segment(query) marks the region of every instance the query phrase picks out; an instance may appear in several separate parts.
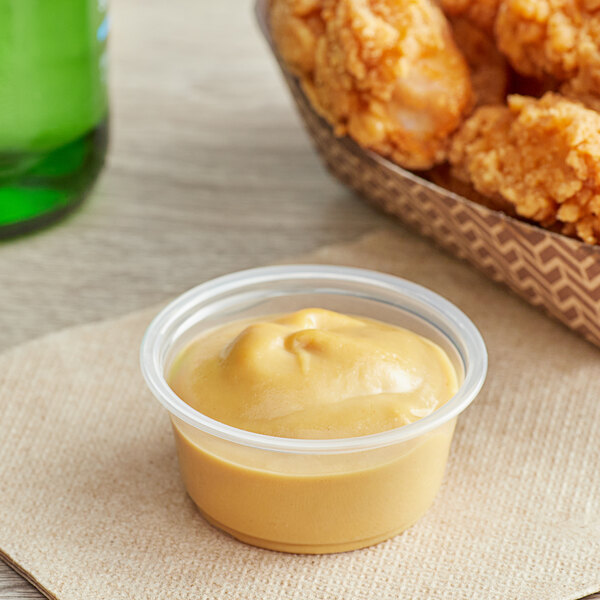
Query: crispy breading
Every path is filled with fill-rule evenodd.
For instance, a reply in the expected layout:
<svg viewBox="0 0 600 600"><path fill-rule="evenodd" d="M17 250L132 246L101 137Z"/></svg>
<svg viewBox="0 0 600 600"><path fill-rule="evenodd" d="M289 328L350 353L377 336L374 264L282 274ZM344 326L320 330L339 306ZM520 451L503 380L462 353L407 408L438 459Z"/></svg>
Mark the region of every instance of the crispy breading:
<svg viewBox="0 0 600 600"><path fill-rule="evenodd" d="M475 106L503 103L506 97L509 81L509 70L508 63L500 52L496 48L492 38L469 20L461 17L449 18L454 38L457 46L467 61L471 74L471 80L475 101Z"/></svg>
<svg viewBox="0 0 600 600"><path fill-rule="evenodd" d="M600 93L600 0L502 0L495 25L495 30L499 49L507 56L513 68L521 74L542 78L549 75L560 81L568 81L577 94Z"/></svg>
<svg viewBox="0 0 600 600"><path fill-rule="evenodd" d="M324 24L321 18L321 0L271 0L270 9L270 22L273 39L278 48L280 54L288 67L297 75L307 75L313 72L317 41L324 31Z"/></svg>
<svg viewBox="0 0 600 600"><path fill-rule="evenodd" d="M276 0L272 6L271 23L274 39L283 57L301 76L303 87L316 110L333 125L337 135L348 134L361 145L390 158L402 166L413 169L425 169L445 159L449 136L459 125L463 116L470 110L472 99L469 71L463 57L455 46L448 24L438 7L429 0L320 0L320 11L310 11L311 19L318 13L323 29L321 34L314 25L306 26L306 18L290 7L295 0ZM291 18L298 19L310 30L310 35L284 33L290 26L298 32L298 24L290 25ZM314 47L314 55L300 59L304 52L311 53ZM288 2L285 9L277 5ZM276 7L279 14L272 15Z"/></svg>
<svg viewBox="0 0 600 600"><path fill-rule="evenodd" d="M445 13L450 16L458 16L463 17L487 33L492 33L499 4L501 0L440 0L440 4Z"/></svg>
<svg viewBox="0 0 600 600"><path fill-rule="evenodd" d="M540 99L514 95L509 97L507 106L488 106L478 109L463 125L453 139L449 157L455 176L472 184L478 192L491 197L497 195L513 204L518 215L536 221L546 227L558 226L563 233L576 236L593 245L600 242L600 114L550 91Z"/></svg>

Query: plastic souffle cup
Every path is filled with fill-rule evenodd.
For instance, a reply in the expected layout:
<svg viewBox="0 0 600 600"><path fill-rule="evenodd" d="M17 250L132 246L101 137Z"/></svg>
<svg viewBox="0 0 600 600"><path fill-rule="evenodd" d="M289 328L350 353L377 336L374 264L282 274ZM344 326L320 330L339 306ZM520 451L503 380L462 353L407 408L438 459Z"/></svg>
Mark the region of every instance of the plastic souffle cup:
<svg viewBox="0 0 600 600"><path fill-rule="evenodd" d="M289 265L247 270L212 280L183 294L160 312L147 329L141 348L141 368L150 390L170 413L183 481L188 493L208 522L246 543L279 551L320 554L359 549L387 539L410 527L428 510L441 484L457 417L475 399L486 377L487 355L483 339L469 318L448 301L423 287L398 278L372 271L333 266ZM383 321L409 329L435 342L445 350L457 371L460 386L454 397L430 415L403 427L361 437L311 440L272 437L235 428L205 416L181 400L170 388L165 377L173 360L189 342L203 332L230 321L294 311L309 307L318 307Z"/></svg>

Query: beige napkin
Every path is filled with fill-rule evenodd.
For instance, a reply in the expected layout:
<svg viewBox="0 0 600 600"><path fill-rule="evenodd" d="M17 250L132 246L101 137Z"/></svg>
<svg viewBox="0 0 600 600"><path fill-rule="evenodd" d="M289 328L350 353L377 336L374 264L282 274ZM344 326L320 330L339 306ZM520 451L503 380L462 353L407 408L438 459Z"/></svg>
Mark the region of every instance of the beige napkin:
<svg viewBox="0 0 600 600"><path fill-rule="evenodd" d="M375 233L354 244L322 249L309 260L376 269L409 278L446 296L469 314L482 331L490 351L490 372L484 391L460 419L444 485L431 511L407 533L367 550L328 556L287 555L248 547L212 528L199 515L180 484L168 416L146 390L138 369L138 347L144 329L156 310L148 310L117 320L70 329L16 348L0 358L0 548L4 557L32 579L47 595L62 600L313 599L517 599L568 600L600 590L600 351L463 264L444 255L424 241L400 229Z"/></svg>

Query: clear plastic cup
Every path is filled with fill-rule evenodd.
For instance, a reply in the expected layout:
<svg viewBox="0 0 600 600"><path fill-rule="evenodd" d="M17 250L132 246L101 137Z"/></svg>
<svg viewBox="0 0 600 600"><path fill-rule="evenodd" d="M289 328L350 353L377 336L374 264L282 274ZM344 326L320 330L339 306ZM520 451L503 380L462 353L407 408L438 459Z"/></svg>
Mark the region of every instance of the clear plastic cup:
<svg viewBox="0 0 600 600"><path fill-rule="evenodd" d="M428 510L441 484L457 417L477 396L487 373L487 354L483 339L468 317L444 298L420 286L398 278L373 271L322 265L287 265L248 270L212 280L185 293L162 310L148 328L141 346L141 369L151 391L170 413L183 481L189 495L209 522L246 543L274 550L317 554L351 550L375 544L398 534L416 522ZM188 343L204 331L235 320L289 312L309 307L318 307L375 319L406 328L434 341L446 351L456 369L461 386L453 398L430 415L404 427L360 437L315 440L272 437L235 428L205 416L181 400L170 388L165 377L173 360Z"/></svg>

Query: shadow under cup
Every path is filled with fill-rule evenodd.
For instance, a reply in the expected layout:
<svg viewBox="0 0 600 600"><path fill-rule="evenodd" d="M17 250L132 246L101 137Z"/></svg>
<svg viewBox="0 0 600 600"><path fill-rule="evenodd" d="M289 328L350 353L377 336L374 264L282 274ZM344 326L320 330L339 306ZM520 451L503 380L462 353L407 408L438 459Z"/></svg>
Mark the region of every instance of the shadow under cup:
<svg viewBox="0 0 600 600"><path fill-rule="evenodd" d="M370 271L330 266L293 265L249 270L222 277L192 289L165 308L148 327L141 349L142 371L152 392L171 414L182 478L189 494L208 521L242 541L268 549L302 553L329 553L358 549L388 539L415 523L429 508L441 484L457 417L478 394L486 375L487 357L484 341L471 321L451 303L422 287L392 276ZM200 333L234 320L291 312L311 306L378 320L409 329L433 341L447 353L456 370L461 385L456 395L434 413L410 425L367 436L339 439L312 440L270 437L237 429L204 416L179 399L165 382L172 360Z"/></svg>

